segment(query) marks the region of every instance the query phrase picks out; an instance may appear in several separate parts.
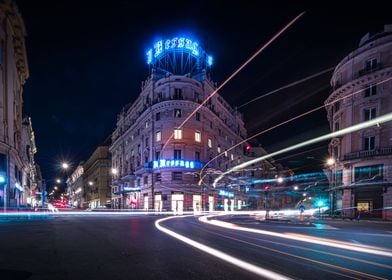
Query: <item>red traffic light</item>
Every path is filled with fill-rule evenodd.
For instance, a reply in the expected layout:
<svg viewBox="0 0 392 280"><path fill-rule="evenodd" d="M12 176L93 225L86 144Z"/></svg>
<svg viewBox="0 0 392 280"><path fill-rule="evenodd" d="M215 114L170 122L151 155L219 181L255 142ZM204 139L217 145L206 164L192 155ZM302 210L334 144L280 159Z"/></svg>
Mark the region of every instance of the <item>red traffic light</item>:
<svg viewBox="0 0 392 280"><path fill-rule="evenodd" d="M266 190L269 190L269 186L264 186L265 191Z"/></svg>
<svg viewBox="0 0 392 280"><path fill-rule="evenodd" d="M245 148L246 151L250 151L251 147L250 145L247 145Z"/></svg>

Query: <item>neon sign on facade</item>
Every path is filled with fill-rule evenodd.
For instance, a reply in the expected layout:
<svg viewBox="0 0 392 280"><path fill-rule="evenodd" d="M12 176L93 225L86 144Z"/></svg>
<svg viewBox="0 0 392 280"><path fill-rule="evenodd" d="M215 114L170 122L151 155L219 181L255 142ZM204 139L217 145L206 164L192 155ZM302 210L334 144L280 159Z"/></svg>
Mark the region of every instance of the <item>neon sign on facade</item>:
<svg viewBox="0 0 392 280"><path fill-rule="evenodd" d="M176 167L189 169L200 168L204 165L202 163L198 161L182 160L172 160L163 159L159 160L153 161L153 168L165 168Z"/></svg>

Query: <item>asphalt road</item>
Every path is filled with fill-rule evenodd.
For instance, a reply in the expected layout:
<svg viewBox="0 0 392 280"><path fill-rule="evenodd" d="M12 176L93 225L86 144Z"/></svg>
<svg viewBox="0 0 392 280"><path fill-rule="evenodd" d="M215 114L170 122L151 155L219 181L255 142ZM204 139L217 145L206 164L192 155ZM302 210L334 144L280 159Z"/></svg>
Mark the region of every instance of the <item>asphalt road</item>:
<svg viewBox="0 0 392 280"><path fill-rule="evenodd" d="M64 216L54 217L13 220L0 219L0 280L29 279L193 279L260 279L260 277L192 247L156 229L153 223L162 216ZM392 279L392 259L387 257L357 252L252 233L236 231L202 223L194 216L163 221L161 225L182 235L262 268L276 272L295 279ZM383 224L378 227L371 224L348 226L329 226L322 228L315 226L302 226L286 224L263 224L250 219L229 218L240 226L262 228L271 231L285 233L289 232L347 241L357 244L364 244L392 246L391 229L390 224ZM366 233L359 236L358 232Z"/></svg>

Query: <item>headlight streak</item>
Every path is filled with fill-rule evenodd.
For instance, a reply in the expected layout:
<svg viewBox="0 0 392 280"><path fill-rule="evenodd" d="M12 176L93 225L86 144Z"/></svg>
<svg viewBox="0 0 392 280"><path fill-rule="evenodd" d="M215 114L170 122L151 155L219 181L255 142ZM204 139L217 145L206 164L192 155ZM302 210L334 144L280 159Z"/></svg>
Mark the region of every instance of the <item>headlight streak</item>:
<svg viewBox="0 0 392 280"><path fill-rule="evenodd" d="M261 245L230 236L203 229L204 231L229 239L267 250L291 257L325 266L331 268L362 277L361 279L365 279L363 277L372 279L376 279L387 280L386 278L378 277L378 276L354 270L337 265L313 259L283 251ZM299 246L291 246L287 244L275 242L267 240L259 239L255 238L247 237L248 238L270 243L307 250L307 248ZM309 249L310 251L314 251L345 258L345 256L337 254L327 253L322 251ZM342 275L346 277L352 278L352 277L335 272L336 271L327 270L327 272ZM359 261L363 261L355 258L346 257L348 259ZM370 264L374 264L376 263L368 262ZM390 265L385 267L390 268Z"/></svg>
<svg viewBox="0 0 392 280"><path fill-rule="evenodd" d="M311 139L295 145L293 145L275 152L260 157L243 163L233 167L227 171L224 172L220 175L214 180L213 187L215 188L217 183L227 174L234 172L251 165L264 160L268 158L300 148L316 143L340 136L360 130L371 126L378 125L382 123L387 122L392 120L392 112L384 115L377 118L342 129L322 136Z"/></svg>
<svg viewBox="0 0 392 280"><path fill-rule="evenodd" d="M366 260L353 257L351 257L339 254L332 253L315 249L308 248L303 246L295 245L284 243L274 241L270 240L253 237L248 236L245 238L251 239L256 241L260 241L277 245L282 246L298 249L327 255L346 259L363 263L371 265L377 266L388 269L392 269L392 266L374 262ZM213 234L220 235L225 237L229 237L226 235L221 234L205 229L202 230ZM244 237L239 233L237 233L233 232L232 234L237 236L240 237Z"/></svg>
<svg viewBox="0 0 392 280"><path fill-rule="evenodd" d="M338 98L333 101L320 106L303 113L296 116L280 123L273 126L255 134L227 149L226 150L226 151L221 153L214 157L204 165L200 171L200 179L198 184L201 185L203 181L202 173L206 167L210 163L214 160L221 156L226 152L228 152L233 149L241 145L254 138L274 129L291 122L302 117L329 106L330 106L337 102L341 101L345 99L353 96L358 93L363 92L363 89L362 89L346 95L342 97ZM375 84L375 85L379 85L387 82L391 80L392 80L392 77L385 79L376 83Z"/></svg>
<svg viewBox="0 0 392 280"><path fill-rule="evenodd" d="M307 235L303 235L288 233L279 233L270 231L251 228L242 227L237 225L225 222L216 220L208 220L207 216L202 216L197 219L202 222L224 228L247 232L249 232L282 238L321 245L331 247L363 253L378 255L388 257L392 257L392 252L378 247L362 245L354 245L350 243L346 242L342 242L328 239L317 238ZM212 216L208 216L211 218Z"/></svg>
<svg viewBox="0 0 392 280"><path fill-rule="evenodd" d="M257 266L244 261L218 250L195 241L166 228L160 225L161 222L169 220L175 218L185 217L184 215L179 217L168 217L160 219L155 221L155 227L159 230L165 233L170 236L175 238L185 243L206 253L238 267L265 278L273 280L287 280L291 278L285 276L277 273Z"/></svg>
<svg viewBox="0 0 392 280"><path fill-rule="evenodd" d="M181 129L190 118L201 108L220 90L233 78L244 68L256 57L265 49L271 44L282 34L289 28L301 17L306 13L302 12L293 19L287 24L278 32L261 47L249 58L236 70L216 89L200 104L197 106L195 110L191 112L181 124L178 128ZM170 137L167 140L163 146L161 150L161 154L163 154L163 152L166 147L173 137L175 133L171 133Z"/></svg>

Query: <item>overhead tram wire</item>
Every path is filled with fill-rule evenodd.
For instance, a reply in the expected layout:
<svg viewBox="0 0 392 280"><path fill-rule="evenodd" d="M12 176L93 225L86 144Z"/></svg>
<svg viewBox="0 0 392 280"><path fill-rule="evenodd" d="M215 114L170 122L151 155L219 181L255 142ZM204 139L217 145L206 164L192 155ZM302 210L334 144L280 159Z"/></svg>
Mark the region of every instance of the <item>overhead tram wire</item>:
<svg viewBox="0 0 392 280"><path fill-rule="evenodd" d="M330 67L319 72L301 79L288 84L283 86L279 88L266 93L251 100L246 102L243 104L237 107L237 109L239 109L249 104L259 100L270 95L285 89L289 88L307 81L312 79L314 78L330 72L336 68L334 67Z"/></svg>
<svg viewBox="0 0 392 280"><path fill-rule="evenodd" d="M181 124L177 129L181 129L197 111L201 108L220 90L231 80L244 68L256 57L265 49L271 44L281 35L289 28L300 18L306 13L302 12L294 18L288 23L280 30L270 39L262 46L235 71L216 89L200 104L199 104L195 110L191 112ZM173 138L175 132L172 132L160 151L163 152L168 144Z"/></svg>
<svg viewBox="0 0 392 280"><path fill-rule="evenodd" d="M289 119L273 126L255 134L252 136L245 139L234 145L230 148L225 151L227 152L243 144L252 139L265 133L281 126L295 120L312 113L320 109L333 105L333 104L342 100L350 97L363 91L363 89L354 92L346 95L326 104L317 107ZM225 153L223 152L222 152L206 163L200 171L199 177L201 178L198 183L200 186L203 182L202 177L202 172L204 171L206 166L211 162ZM389 81L392 80L392 77L386 79L379 82L375 83L375 85L379 85Z"/></svg>

